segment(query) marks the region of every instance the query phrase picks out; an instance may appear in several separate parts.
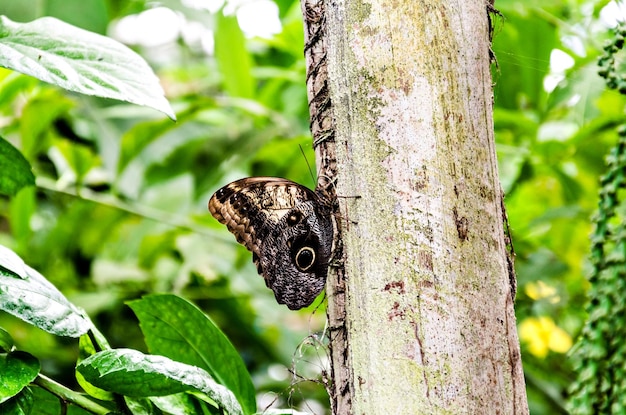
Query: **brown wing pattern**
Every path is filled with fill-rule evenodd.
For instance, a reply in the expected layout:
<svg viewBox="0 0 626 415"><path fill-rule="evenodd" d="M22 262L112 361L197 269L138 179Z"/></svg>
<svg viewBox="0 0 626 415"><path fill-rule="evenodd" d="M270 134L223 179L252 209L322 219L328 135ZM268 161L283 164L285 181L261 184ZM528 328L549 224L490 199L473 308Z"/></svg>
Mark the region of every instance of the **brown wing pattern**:
<svg viewBox="0 0 626 415"><path fill-rule="evenodd" d="M236 239L254 254L254 261L258 268L258 259L261 254L261 245L267 233L284 215L298 203L317 198L316 194L307 188L287 179L272 177L249 177L232 182L218 190L209 201L208 207L211 214L221 223L227 226L228 230L235 235Z"/></svg>
<svg viewBox="0 0 626 415"><path fill-rule="evenodd" d="M312 191L294 182L282 178L264 177L254 177L239 180L231 183L218 190L211 198L208 206L212 215L235 235L238 241L247 247L253 254L253 259L258 271L263 277L267 286L273 291L278 303L287 305L292 310L300 309L311 304L324 288L333 244L333 225L330 204Z"/></svg>

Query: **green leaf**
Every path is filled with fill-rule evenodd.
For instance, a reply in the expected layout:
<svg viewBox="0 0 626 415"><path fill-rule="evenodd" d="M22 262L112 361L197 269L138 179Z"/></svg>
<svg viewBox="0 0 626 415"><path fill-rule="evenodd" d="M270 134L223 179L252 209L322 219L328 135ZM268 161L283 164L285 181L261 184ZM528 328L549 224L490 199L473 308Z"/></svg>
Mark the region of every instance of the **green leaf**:
<svg viewBox="0 0 626 415"><path fill-rule="evenodd" d="M197 108L189 108L178 113L178 122L174 124L168 120L160 120L138 123L124 133L121 141L117 166L118 171L117 182L121 193L128 195L136 194L141 186L145 169L152 163L162 163L176 147L185 145L188 139L182 137L188 135L193 137L207 132L187 131L185 129L189 124L185 122L196 115Z"/></svg>
<svg viewBox="0 0 626 415"><path fill-rule="evenodd" d="M57 88L39 88L26 103L23 107L20 116L20 128L21 150L24 156L29 160L36 159L37 155L46 151L50 145L50 140L55 134L55 129L54 124L56 120L68 116L70 110L75 107L75 102L63 93L63 91Z"/></svg>
<svg viewBox="0 0 626 415"><path fill-rule="evenodd" d="M4 15L13 20L23 22L30 21L42 16L52 16L66 22L97 33L105 33L110 18L106 0L22 0L18 1L12 0L0 0L0 9Z"/></svg>
<svg viewBox="0 0 626 415"><path fill-rule="evenodd" d="M165 355L175 360L205 369L220 383L232 391L240 402L246 414L253 414L256 410L255 390L245 365L240 356L228 339L209 317L194 305L175 295L163 294L146 296L139 300L135 300L128 303L138 317L145 341L151 353Z"/></svg>
<svg viewBox="0 0 626 415"><path fill-rule="evenodd" d="M124 401L129 410L131 414L144 415L161 415L161 413L149 398L132 398L125 395Z"/></svg>
<svg viewBox="0 0 626 415"><path fill-rule="evenodd" d="M66 140L59 140L55 146L63 160L76 176L76 180L80 183L84 177L92 168L97 167L100 163L100 161L90 148L70 142Z"/></svg>
<svg viewBox="0 0 626 415"><path fill-rule="evenodd" d="M118 162L118 173L122 173L132 159L140 155L143 150L155 141L160 139L166 133L180 126L180 121L176 124L162 120L157 120L140 123L127 130L122 137L120 147L120 156Z"/></svg>
<svg viewBox="0 0 626 415"><path fill-rule="evenodd" d="M195 403L194 398L191 394L181 393L172 395L160 397L151 397L150 401L160 409L163 413L178 415L194 415L199 413Z"/></svg>
<svg viewBox="0 0 626 415"><path fill-rule="evenodd" d="M100 352L82 361L76 368L86 380L97 387L130 397L140 397L163 396L189 391L197 391L205 394L214 401L228 414L243 414L242 410L233 393L223 386L215 382L207 372L200 368L177 362L162 356L146 355L138 351L129 349L116 349Z"/></svg>
<svg viewBox="0 0 626 415"><path fill-rule="evenodd" d="M28 273L27 266L20 257L11 250L1 245L0 246L0 269L10 273L22 279L28 279Z"/></svg>
<svg viewBox="0 0 626 415"><path fill-rule="evenodd" d="M77 337L85 333L92 327L92 323L87 316L65 298L54 286L35 270L26 265L12 250L0 245L0 309L5 311L47 332L60 336Z"/></svg>
<svg viewBox="0 0 626 415"><path fill-rule="evenodd" d="M540 108L546 94L543 88L543 80L549 69L550 54L558 39L556 27L552 22L539 18L532 13L527 13L517 10L505 10L506 21L501 30L496 30L492 48L496 55L499 71L504 76L498 77L494 89L494 95L499 107L513 109L524 103L525 108ZM515 52L511 53L510 45L515 45ZM532 30L527 29L532 26Z"/></svg>
<svg viewBox="0 0 626 415"><path fill-rule="evenodd" d="M106 33L109 20L107 2L104 0L48 0L44 2L45 4L44 15L55 17L63 21L97 33Z"/></svg>
<svg viewBox="0 0 626 415"><path fill-rule="evenodd" d="M20 72L72 91L90 95L121 100L154 108L175 119L175 116L154 73L144 60L129 48L112 39L73 26L51 17L44 17L28 23L16 23L0 15L0 66Z"/></svg>
<svg viewBox="0 0 626 415"><path fill-rule="evenodd" d="M215 56L225 89L232 97L251 98L254 96L254 81L251 74L251 70L252 64L250 55L246 48L245 38L239 26L236 16L226 16L221 12L217 14L215 38Z"/></svg>
<svg viewBox="0 0 626 415"><path fill-rule="evenodd" d="M0 327L0 352L7 352L11 350L14 344L13 340L9 333L7 331Z"/></svg>
<svg viewBox="0 0 626 415"><path fill-rule="evenodd" d="M6 104L14 101L18 97L28 91L29 92L39 83L36 79L19 73L8 70L2 70L3 73L0 76L0 102ZM0 2L0 8L3 6Z"/></svg>
<svg viewBox="0 0 626 415"><path fill-rule="evenodd" d="M82 335L79 340L79 359L83 359L88 357L94 354L99 350L105 350L111 348L107 340L101 332L94 327L91 331L91 335ZM92 337L96 340L97 344L93 345Z"/></svg>
<svg viewBox="0 0 626 415"><path fill-rule="evenodd" d="M34 399L33 394L31 388L26 387L18 394L12 398L0 404L0 414L23 415L29 415L35 413L39 415L44 415L39 412L33 412Z"/></svg>
<svg viewBox="0 0 626 415"><path fill-rule="evenodd" d="M602 78L597 75L597 66L595 62L590 62L578 67L572 68L572 72L567 76L567 82L561 82L551 95L549 103L554 109L565 108L570 111L572 120L581 125L586 125L594 120L601 114L600 109L602 104L599 100L606 89ZM615 112L623 117L623 113L617 109L624 106L617 102L612 102L604 112ZM608 94L608 96L615 98L616 94Z"/></svg>
<svg viewBox="0 0 626 415"><path fill-rule="evenodd" d="M93 415L97 412L91 412L83 409L75 405L70 405L64 404L62 408L60 397L55 395L42 387L33 387L29 386L23 390L21 394L15 398L19 398L24 392L28 392L32 397L32 407L29 412L16 412L14 414L35 415L59 415L65 413L62 411L67 410L67 415ZM2 412L2 407L0 407L0 413L4 414L6 412ZM10 403L13 399L7 402ZM14 412L7 412L13 414Z"/></svg>
<svg viewBox="0 0 626 415"><path fill-rule="evenodd" d="M35 183L35 177L28 162L20 152L20 151L0 136L0 194L14 196L18 191L27 186L33 186Z"/></svg>
<svg viewBox="0 0 626 415"><path fill-rule="evenodd" d="M31 220L36 211L36 186L30 186L24 188L9 200L8 219L12 235L18 248L23 251L27 250L28 245L32 242L32 236L33 232L31 226Z"/></svg>
<svg viewBox="0 0 626 415"><path fill-rule="evenodd" d="M113 395L111 392L95 387L85 380L80 372L76 371L75 376L78 383L87 394L100 400L113 400ZM79 362L96 353L97 351L93 343L91 337L87 334L83 334L79 340ZM94 329L92 332L97 339L99 348L104 349L110 349L108 343L102 334L98 331Z"/></svg>
<svg viewBox="0 0 626 415"><path fill-rule="evenodd" d="M7 354L0 354L0 374L2 374L0 381L0 403L4 402L16 395L25 387L36 378L40 370L40 365L38 360L33 356L28 353L19 351L15 351Z"/></svg>

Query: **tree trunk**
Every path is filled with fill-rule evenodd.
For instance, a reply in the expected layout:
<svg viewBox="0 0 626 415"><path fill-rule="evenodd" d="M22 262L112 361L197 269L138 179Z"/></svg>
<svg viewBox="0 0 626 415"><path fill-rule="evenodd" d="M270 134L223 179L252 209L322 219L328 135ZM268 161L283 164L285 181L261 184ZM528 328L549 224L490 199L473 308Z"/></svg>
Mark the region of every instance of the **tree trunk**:
<svg viewBox="0 0 626 415"><path fill-rule="evenodd" d="M490 67L490 31L487 4L482 0L364 0L304 0L312 125L321 170L318 188L337 193L344 255L327 285L332 361L331 406L334 414L528 414L528 410L513 307L514 279L506 239L492 123L492 95ZM318 75L328 70L328 80L319 81ZM332 109L321 116L315 111Z"/></svg>

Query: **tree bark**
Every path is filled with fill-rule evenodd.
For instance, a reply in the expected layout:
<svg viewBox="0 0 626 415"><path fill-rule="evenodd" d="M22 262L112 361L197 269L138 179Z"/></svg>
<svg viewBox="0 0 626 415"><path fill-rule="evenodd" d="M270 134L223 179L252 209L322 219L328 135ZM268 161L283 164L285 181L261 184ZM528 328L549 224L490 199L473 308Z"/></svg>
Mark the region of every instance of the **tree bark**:
<svg viewBox="0 0 626 415"><path fill-rule="evenodd" d="M318 187L337 193L343 255L327 285L332 367L331 405L334 414L426 413L431 414L528 414L528 410L513 306L514 278L507 247L493 132L490 62L490 31L487 4L482 0L359 0L304 0L305 22L312 6L323 9L318 28L323 40L318 42L327 55L310 55L315 37L307 25L308 63L323 62L329 74L324 83L308 78L311 104L322 102L332 110L319 118L323 133L313 131L321 166ZM327 99L319 99L322 89L327 88Z"/></svg>

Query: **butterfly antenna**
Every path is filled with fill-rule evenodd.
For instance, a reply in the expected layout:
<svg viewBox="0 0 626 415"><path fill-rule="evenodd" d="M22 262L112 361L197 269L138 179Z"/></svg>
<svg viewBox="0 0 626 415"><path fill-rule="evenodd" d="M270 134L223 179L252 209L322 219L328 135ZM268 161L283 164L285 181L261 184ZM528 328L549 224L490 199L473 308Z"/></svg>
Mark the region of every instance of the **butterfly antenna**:
<svg viewBox="0 0 626 415"><path fill-rule="evenodd" d="M301 152L308 167L309 172L313 181L315 182L315 176L313 175L311 166L308 160L301 144L299 144L299 147Z"/></svg>

